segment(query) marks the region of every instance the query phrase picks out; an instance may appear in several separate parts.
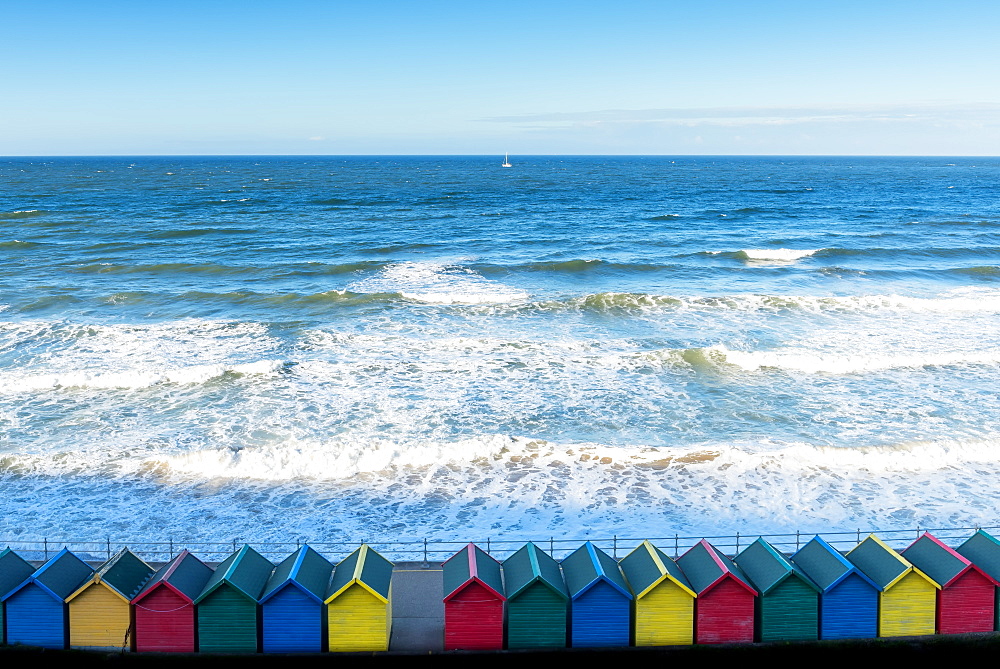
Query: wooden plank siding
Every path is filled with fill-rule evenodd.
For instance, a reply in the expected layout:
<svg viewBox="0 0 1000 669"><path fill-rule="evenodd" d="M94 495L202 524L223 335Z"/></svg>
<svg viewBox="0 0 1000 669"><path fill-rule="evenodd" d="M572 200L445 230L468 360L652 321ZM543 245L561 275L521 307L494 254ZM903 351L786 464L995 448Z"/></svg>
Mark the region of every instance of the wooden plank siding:
<svg viewBox="0 0 1000 669"><path fill-rule="evenodd" d="M477 582L471 582L445 602L445 650L461 649L472 650L497 650L503 647L504 600L498 598L493 591Z"/></svg>
<svg viewBox="0 0 1000 669"><path fill-rule="evenodd" d="M631 598L625 596L606 582L601 581L595 584L582 594L570 601L570 646L575 647L601 647L628 646L630 641L631 619Z"/></svg>
<svg viewBox="0 0 1000 669"><path fill-rule="evenodd" d="M185 599L168 587L160 587L135 603L135 626L136 646L137 652L195 652L195 608L191 600Z"/></svg>
<svg viewBox="0 0 1000 669"><path fill-rule="evenodd" d="M391 621L391 612L387 602L376 596L359 583L355 583L327 604L328 628L328 646L330 651L344 651L348 652L388 650Z"/></svg>
<svg viewBox="0 0 1000 669"><path fill-rule="evenodd" d="M797 578L788 578L764 595L757 598L757 613L759 636L760 641L798 641L817 640L819 635L819 595L816 590Z"/></svg>
<svg viewBox="0 0 1000 669"><path fill-rule="evenodd" d="M511 649L520 648L561 648L566 646L567 638L567 599L558 595L542 582L536 582L515 596L507 599L507 647Z"/></svg>
<svg viewBox="0 0 1000 669"><path fill-rule="evenodd" d="M995 620L995 607L996 589L995 582L976 570L969 570L952 583L937 592L938 601L936 625L939 634L960 634L993 631Z"/></svg>
<svg viewBox="0 0 1000 669"><path fill-rule="evenodd" d="M67 646L66 623L66 605L35 584L29 583L12 595L6 601L7 609L6 624L8 644L20 644L52 649L63 649Z"/></svg>
<svg viewBox="0 0 1000 669"><path fill-rule="evenodd" d="M665 580L635 602L635 620L634 633L636 646L687 645L694 643L694 624L695 598L689 592L669 580Z"/></svg>
<svg viewBox="0 0 1000 669"><path fill-rule="evenodd" d="M126 638L131 622L131 612L129 602L101 583L93 583L69 602L69 645L74 648L103 649L119 649L126 646Z"/></svg>
<svg viewBox="0 0 1000 669"><path fill-rule="evenodd" d="M695 636L697 644L734 643L750 643L754 641L755 625L754 619L755 609L755 597L749 594L743 586L731 579L726 579L707 592L701 593L695 601Z"/></svg>
<svg viewBox="0 0 1000 669"><path fill-rule="evenodd" d="M237 590L224 584L205 597L197 606L198 647L200 652L237 653L252 653L258 650L257 626L258 618L258 605Z"/></svg>
<svg viewBox="0 0 1000 669"><path fill-rule="evenodd" d="M935 634L937 589L924 577L917 572L910 571L890 588L881 593L879 616L879 637L930 635Z"/></svg>
<svg viewBox="0 0 1000 669"><path fill-rule="evenodd" d="M270 598L262 607L263 626L262 643L264 653L301 652L321 652L324 648L325 616L326 606L301 590L294 584L288 584Z"/></svg>
<svg viewBox="0 0 1000 669"><path fill-rule="evenodd" d="M824 640L833 639L854 639L873 638L878 635L878 610L880 593L871 583L857 574L852 573L820 596L820 638Z"/></svg>

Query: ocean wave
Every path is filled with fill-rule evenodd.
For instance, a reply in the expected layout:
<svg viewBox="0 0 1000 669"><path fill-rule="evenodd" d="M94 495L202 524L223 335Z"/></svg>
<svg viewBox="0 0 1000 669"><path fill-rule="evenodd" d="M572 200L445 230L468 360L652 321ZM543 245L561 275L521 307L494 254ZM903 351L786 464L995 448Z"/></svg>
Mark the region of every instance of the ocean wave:
<svg viewBox="0 0 1000 669"><path fill-rule="evenodd" d="M754 249L742 250L736 253L736 256L746 260L755 261L771 261L790 262L811 256L823 249L791 249L781 248L779 249Z"/></svg>
<svg viewBox="0 0 1000 669"><path fill-rule="evenodd" d="M41 210L16 210L9 212L0 212L0 220L13 220L29 218L46 215L48 212Z"/></svg>
<svg viewBox="0 0 1000 669"><path fill-rule="evenodd" d="M16 239L4 242L0 242L0 249L14 249L23 250L37 248L43 246L43 243L33 242L28 242Z"/></svg>
<svg viewBox="0 0 1000 669"><path fill-rule="evenodd" d="M526 292L486 278L467 267L433 262L402 262L387 265L376 275L348 285L348 290L357 293L398 293L408 299L419 302L437 304L467 304L502 303L524 300L529 296Z"/></svg>
<svg viewBox="0 0 1000 669"><path fill-rule="evenodd" d="M707 360L737 366L748 371L757 371L771 369L805 373L854 374L904 368L940 367L963 365L1000 365L1000 348L981 351L939 353L923 352L896 354L879 353L863 354L828 353L805 349L789 348L772 351L745 351L733 350L721 345L703 349Z"/></svg>
<svg viewBox="0 0 1000 669"><path fill-rule="evenodd" d="M265 360L248 363L226 365L222 364L197 365L158 371L136 370L105 372L70 371L58 373L22 376L0 375L0 393L17 393L53 389L79 388L84 389L140 389L162 384L198 384L230 374L241 375L271 375L284 369L289 365L285 361Z"/></svg>

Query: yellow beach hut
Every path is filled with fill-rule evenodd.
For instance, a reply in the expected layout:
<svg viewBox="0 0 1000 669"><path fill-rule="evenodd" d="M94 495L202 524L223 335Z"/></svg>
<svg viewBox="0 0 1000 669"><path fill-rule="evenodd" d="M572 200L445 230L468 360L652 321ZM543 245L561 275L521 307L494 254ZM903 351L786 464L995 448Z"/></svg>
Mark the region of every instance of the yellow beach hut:
<svg viewBox="0 0 1000 669"><path fill-rule="evenodd" d="M678 566L666 555L648 541L644 541L637 548L623 558L619 564L635 596L634 605L634 641L636 646L689 645L694 643L694 610L696 593Z"/></svg>
<svg viewBox="0 0 1000 669"><path fill-rule="evenodd" d="M154 569L125 548L105 563L66 599L69 609L69 641L72 648L121 649L132 641L126 637L130 627L130 601L154 573Z"/></svg>
<svg viewBox="0 0 1000 669"><path fill-rule="evenodd" d="M328 616L328 642L330 652L388 650L391 627L391 580L393 564L366 545L362 546L338 564L332 576L325 600Z"/></svg>
<svg viewBox="0 0 1000 669"><path fill-rule="evenodd" d="M898 553L872 534L847 554L846 558L873 581L881 590L879 597L878 636L883 637L929 635L935 634L937 592L941 587L927 575L915 567Z"/></svg>

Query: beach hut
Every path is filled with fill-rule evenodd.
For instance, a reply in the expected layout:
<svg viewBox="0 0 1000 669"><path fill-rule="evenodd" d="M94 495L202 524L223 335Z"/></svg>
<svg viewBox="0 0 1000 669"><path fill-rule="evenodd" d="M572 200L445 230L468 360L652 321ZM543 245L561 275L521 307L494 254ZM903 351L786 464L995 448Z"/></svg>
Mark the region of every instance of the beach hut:
<svg viewBox="0 0 1000 669"><path fill-rule="evenodd" d="M196 648L194 599L201 593L214 571L185 549L157 571L132 601L135 618L135 644L137 652L194 652Z"/></svg>
<svg viewBox="0 0 1000 669"><path fill-rule="evenodd" d="M630 641L632 594L615 560L588 541L561 561L561 567L570 599L569 615L570 643L571 647L599 647L628 646Z"/></svg>
<svg viewBox="0 0 1000 669"><path fill-rule="evenodd" d="M471 543L443 563L444 641L445 650L465 649L470 650L498 650L503 648L503 628L505 598L500 563Z"/></svg>
<svg viewBox="0 0 1000 669"><path fill-rule="evenodd" d="M120 649L133 645L129 635L131 623L131 601L154 573L154 569L125 548L102 565L67 598L69 609L69 644L73 648Z"/></svg>
<svg viewBox="0 0 1000 669"><path fill-rule="evenodd" d="M685 645L694 643L694 614L696 594L681 570L674 561L648 541L644 542L623 558L619 564L634 595L633 617L634 641L636 646Z"/></svg>
<svg viewBox="0 0 1000 669"><path fill-rule="evenodd" d="M754 616L756 591L736 564L707 541L703 539L678 558L677 563L690 583L697 596L695 603L695 639L698 644L749 642L754 641Z"/></svg>
<svg viewBox="0 0 1000 669"><path fill-rule="evenodd" d="M334 566L308 545L303 545L275 568L265 587L260 601L262 614L262 649L264 653L322 652L326 625L324 600Z"/></svg>
<svg viewBox="0 0 1000 669"><path fill-rule="evenodd" d="M968 559L946 545L929 533L925 533L900 553L903 557L938 584L936 626L939 634L957 634L993 631L995 613L994 604L997 581L976 566Z"/></svg>
<svg viewBox="0 0 1000 669"><path fill-rule="evenodd" d="M4 634L4 616L5 604L2 600L5 595L23 582L35 572L35 567L22 558L8 547L0 552L0 643L6 643L6 638Z"/></svg>
<svg viewBox="0 0 1000 669"><path fill-rule="evenodd" d="M850 562L838 551L817 535L791 557L792 563L799 568L820 588L819 619L819 639L851 639L874 638L878 632L878 622L879 586Z"/></svg>
<svg viewBox="0 0 1000 669"><path fill-rule="evenodd" d="M336 566L324 602L327 608L329 651L370 651L387 650L391 631L391 581L393 564L366 545L362 546Z"/></svg>
<svg viewBox="0 0 1000 669"><path fill-rule="evenodd" d="M249 653L258 651L258 601L275 566L247 544L217 566L194 603L197 609L198 646L199 652L236 652Z"/></svg>
<svg viewBox="0 0 1000 669"><path fill-rule="evenodd" d="M819 596L820 588L786 557L762 538L758 538L733 559L758 592L755 614L757 638L761 641L802 641L819 639Z"/></svg>
<svg viewBox="0 0 1000 669"><path fill-rule="evenodd" d="M978 530L957 548L956 552L967 558L976 566L996 581L1000 582L1000 540L982 530ZM994 629L1000 629L1000 588L996 588L994 602Z"/></svg>
<svg viewBox="0 0 1000 669"><path fill-rule="evenodd" d="M871 534L847 554L847 558L870 578L880 588L878 636L883 637L925 635L935 634L936 595L939 585L875 536Z"/></svg>
<svg viewBox="0 0 1000 669"><path fill-rule="evenodd" d="M93 569L77 556L65 548L5 595L6 613L5 617L7 640L8 644L20 644L55 649L64 649L67 645L68 613L66 599L85 581L92 575Z"/></svg>
<svg viewBox="0 0 1000 669"><path fill-rule="evenodd" d="M502 563L505 591L507 599L507 645L508 649L523 648L557 648L566 646L567 614L569 595L557 561L529 542Z"/></svg>

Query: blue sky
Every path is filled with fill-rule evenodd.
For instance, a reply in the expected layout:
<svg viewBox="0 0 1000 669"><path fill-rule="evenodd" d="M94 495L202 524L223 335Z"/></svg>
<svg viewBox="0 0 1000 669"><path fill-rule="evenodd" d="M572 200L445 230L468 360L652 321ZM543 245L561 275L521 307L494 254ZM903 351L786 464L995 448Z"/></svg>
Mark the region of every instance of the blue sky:
<svg viewBox="0 0 1000 669"><path fill-rule="evenodd" d="M0 44L0 155L213 154L740 154L1000 155L1000 2L905 2L669 1L565 2L303 1L268 2L216 0L156 2L9 0L0 11L5 28Z"/></svg>

